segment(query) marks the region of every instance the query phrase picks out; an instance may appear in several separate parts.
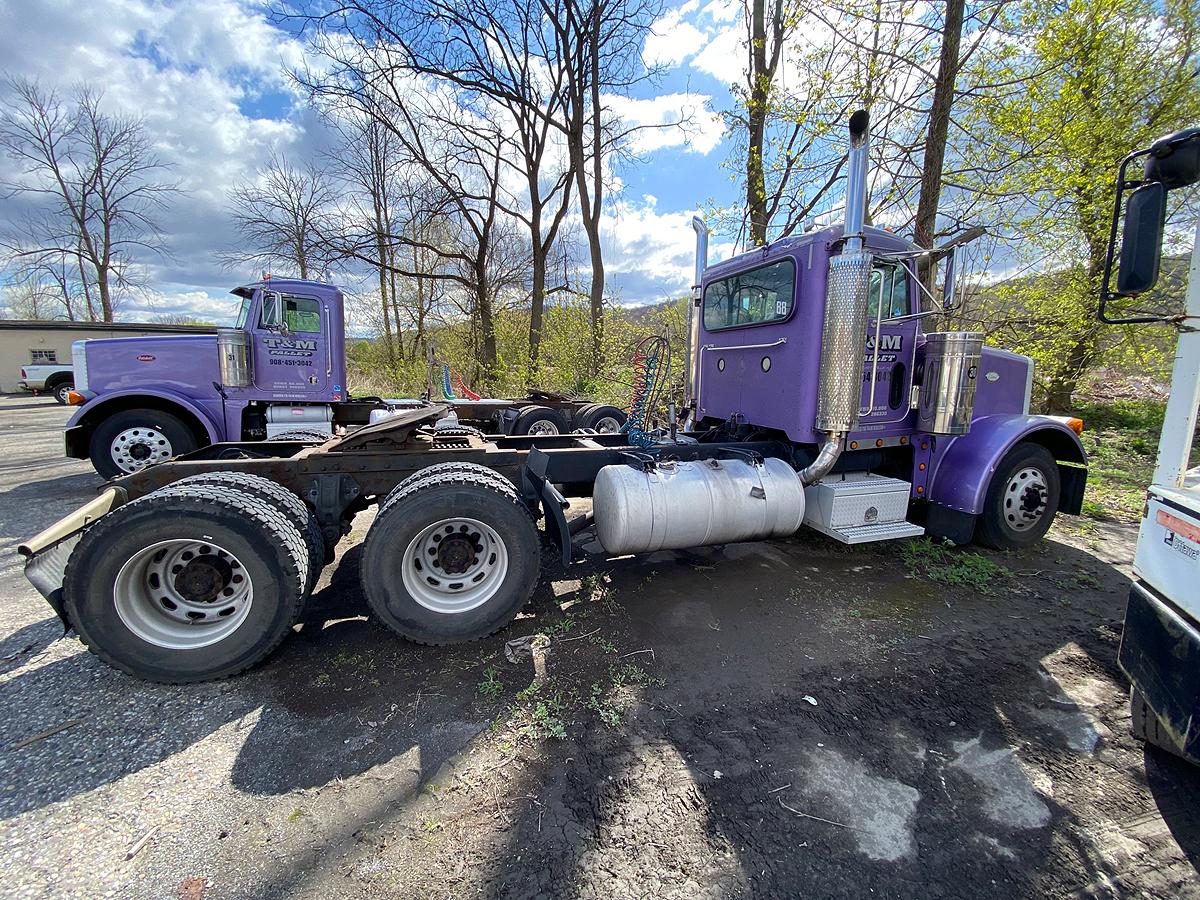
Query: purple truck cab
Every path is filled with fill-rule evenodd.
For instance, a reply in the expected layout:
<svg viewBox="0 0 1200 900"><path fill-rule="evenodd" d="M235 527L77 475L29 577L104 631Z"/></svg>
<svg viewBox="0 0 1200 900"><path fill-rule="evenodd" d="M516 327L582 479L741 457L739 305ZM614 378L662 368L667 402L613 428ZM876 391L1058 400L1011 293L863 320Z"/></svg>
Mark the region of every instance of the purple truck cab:
<svg viewBox="0 0 1200 900"><path fill-rule="evenodd" d="M893 495L883 502L897 508L891 530L875 526L873 533L890 537L920 532L903 524L919 522L928 533L964 543L976 538L996 546L1026 545L1041 537L1056 512L1079 513L1086 476L1086 455L1076 433L1063 419L1029 414L1034 362L1028 357L979 344L979 336L952 333L927 337L922 324L933 311L923 311L912 259L922 251L896 234L870 227L858 228L869 271L865 340L861 345L861 390L849 385L842 395L857 395L858 406L834 441L819 426L825 375L839 367L829 356L826 329L832 263L845 251L847 229L839 225L780 240L726 261L704 266L705 241L700 242L691 354L694 417L700 429L724 423L729 434L782 438L794 445L797 466L813 465L822 445L836 443L828 475L811 479L810 493L832 484L866 510L860 537L849 537L855 531L821 520L823 505L815 494L809 496L807 524L844 541L873 540L870 517L884 505L874 504L872 489ZM977 349L964 364L958 426L934 432L923 426L920 402L938 402L931 357L947 340L973 342ZM908 503L900 504L894 494L903 489ZM837 485L837 481L860 479L860 485Z"/></svg>
<svg viewBox="0 0 1200 900"><path fill-rule="evenodd" d="M280 437L285 435L330 436L335 417L354 413L346 403L344 297L335 286L311 281L273 279L233 290L241 302L234 329L219 329L217 334L78 341L73 348L77 391L87 400L66 425L67 456L92 459L98 471L107 477L128 472L210 443Z"/></svg>

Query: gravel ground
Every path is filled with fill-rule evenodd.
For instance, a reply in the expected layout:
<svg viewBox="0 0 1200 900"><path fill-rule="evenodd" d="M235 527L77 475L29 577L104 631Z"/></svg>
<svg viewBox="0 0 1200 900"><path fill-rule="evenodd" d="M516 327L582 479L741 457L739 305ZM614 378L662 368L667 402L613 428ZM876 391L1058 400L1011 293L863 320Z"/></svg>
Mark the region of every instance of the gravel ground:
<svg viewBox="0 0 1200 900"><path fill-rule="evenodd" d="M406 644L367 620L355 573L365 514L322 581L294 634L266 664L232 681L182 688L145 685L107 668L68 637L23 577L14 545L87 499L101 482L86 463L62 459L60 429L69 411L41 399L2 398L0 407L0 682L0 846L3 896L114 896L125 897L606 896L1200 896L1200 772L1128 737L1127 688L1115 666L1134 529L1066 519L1039 549L986 556L1004 569L980 588L944 586L912 575L891 545L850 550L814 537L608 561L597 553L565 573L551 565L528 611L503 634L467 647L432 649ZM538 632L552 635L548 682L532 689L529 661L507 662L504 641Z"/></svg>

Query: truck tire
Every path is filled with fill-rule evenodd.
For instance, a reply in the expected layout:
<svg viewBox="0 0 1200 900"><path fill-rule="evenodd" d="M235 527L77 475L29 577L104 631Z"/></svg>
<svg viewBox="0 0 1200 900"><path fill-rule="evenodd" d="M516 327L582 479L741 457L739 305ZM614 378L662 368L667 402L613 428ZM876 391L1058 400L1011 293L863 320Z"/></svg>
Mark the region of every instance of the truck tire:
<svg viewBox="0 0 1200 900"><path fill-rule="evenodd" d="M83 535L68 561L64 578L65 613L85 645L106 663L143 680L175 684L196 682L232 676L258 663L277 647L292 628L302 608L308 563L305 542L293 523L277 509L239 491L217 486L193 486L154 492L114 510L91 526Z"/></svg>
<svg viewBox="0 0 1200 900"><path fill-rule="evenodd" d="M602 404L595 404L577 418L577 427L590 428L601 434L617 433L625 423L628 415L622 410L614 406Z"/></svg>
<svg viewBox="0 0 1200 900"><path fill-rule="evenodd" d="M432 465L419 470L396 485L387 495L380 505L379 514L383 514L393 504L413 490L414 486L425 481L448 474L475 477L492 483L499 489L516 497L517 493L515 485L508 479L494 470L480 464L463 462L446 462Z"/></svg>
<svg viewBox="0 0 1200 900"><path fill-rule="evenodd" d="M152 409L133 409L119 412L100 422L93 431L89 444L89 456L96 471L106 479L140 470L146 465L197 449L198 443L192 432L184 422L175 415Z"/></svg>
<svg viewBox="0 0 1200 900"><path fill-rule="evenodd" d="M169 488L211 485L236 490L271 506L284 515L301 531L308 549L309 572L304 597L309 596L328 560L326 544L322 531L313 512L301 498L287 488L268 478L244 472L223 471L206 473L190 476L173 483Z"/></svg>
<svg viewBox="0 0 1200 900"><path fill-rule="evenodd" d="M1130 708L1131 712L1131 732L1134 737L1189 761L1193 763L1200 763L1200 759L1186 753L1177 741L1163 726L1155 711L1146 701L1144 695L1134 686L1131 690Z"/></svg>
<svg viewBox="0 0 1200 900"><path fill-rule="evenodd" d="M1027 442L1021 442L1011 449L1000 462L992 476L985 497L984 506L977 523L974 540L979 544L999 550L1019 549L1031 546L1042 539L1051 526L1058 507L1061 488L1060 476L1055 458L1045 447Z"/></svg>
<svg viewBox="0 0 1200 900"><path fill-rule="evenodd" d="M68 380L55 382L50 384L49 387L53 394L56 401L61 405L68 405L68 393L74 390L74 385L72 381Z"/></svg>
<svg viewBox="0 0 1200 900"><path fill-rule="evenodd" d="M540 541L532 516L515 494L473 473L448 472L416 483L377 516L364 543L360 570L363 589L372 613L379 622L409 640L426 645L454 644L485 637L507 626L530 597L540 575Z"/></svg>
<svg viewBox="0 0 1200 900"><path fill-rule="evenodd" d="M535 405L524 408L519 414L514 424L512 434L517 435L554 435L568 433L567 417L560 411L544 406Z"/></svg>

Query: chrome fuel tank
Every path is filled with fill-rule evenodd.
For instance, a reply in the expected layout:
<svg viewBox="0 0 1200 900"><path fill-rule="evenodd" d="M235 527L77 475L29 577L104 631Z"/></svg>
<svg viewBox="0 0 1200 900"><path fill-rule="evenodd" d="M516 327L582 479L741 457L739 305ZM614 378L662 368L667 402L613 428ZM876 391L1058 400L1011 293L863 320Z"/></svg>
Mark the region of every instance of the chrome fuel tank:
<svg viewBox="0 0 1200 900"><path fill-rule="evenodd" d="M599 471L593 488L593 510L598 538L607 552L616 555L754 540L793 534L801 525L804 514L804 493L801 481L790 465L778 459L767 458L759 465L730 459L660 463L646 471L625 465L608 465Z"/></svg>

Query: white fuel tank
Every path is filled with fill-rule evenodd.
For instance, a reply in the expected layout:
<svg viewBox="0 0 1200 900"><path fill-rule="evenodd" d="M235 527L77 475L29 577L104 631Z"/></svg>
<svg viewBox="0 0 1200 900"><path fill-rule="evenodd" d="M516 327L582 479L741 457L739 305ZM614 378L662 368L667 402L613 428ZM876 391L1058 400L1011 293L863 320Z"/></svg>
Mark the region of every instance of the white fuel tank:
<svg viewBox="0 0 1200 900"><path fill-rule="evenodd" d="M593 512L599 541L610 554L619 555L753 540L789 535L797 531L803 521L805 497L801 481L789 464L769 457L759 465L728 459L662 463L648 472L626 465L611 465L600 469L593 488Z"/></svg>

